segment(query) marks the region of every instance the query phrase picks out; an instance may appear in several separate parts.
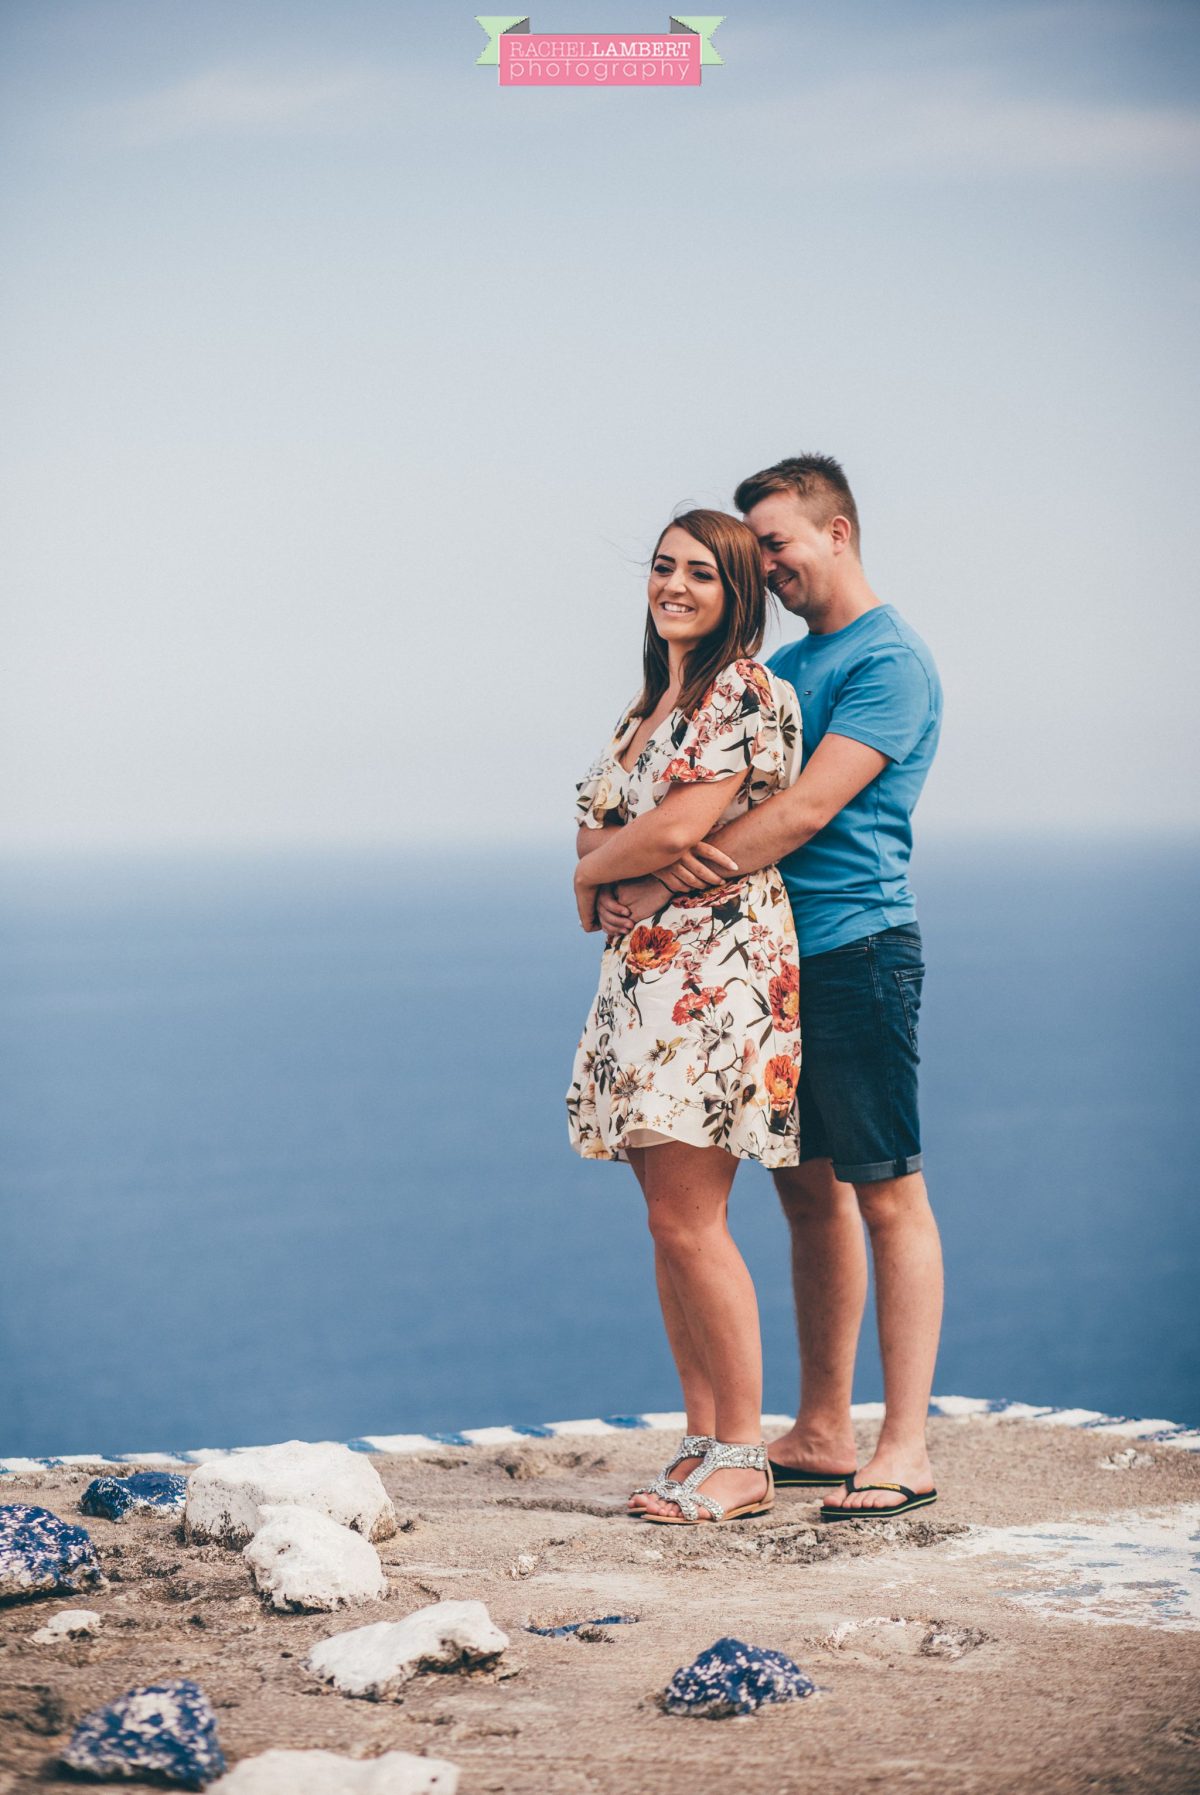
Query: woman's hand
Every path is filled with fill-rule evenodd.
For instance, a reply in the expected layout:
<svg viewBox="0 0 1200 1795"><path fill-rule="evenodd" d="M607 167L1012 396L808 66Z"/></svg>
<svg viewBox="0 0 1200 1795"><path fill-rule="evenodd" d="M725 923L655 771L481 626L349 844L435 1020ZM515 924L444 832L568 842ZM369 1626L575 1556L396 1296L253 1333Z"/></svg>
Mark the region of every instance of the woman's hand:
<svg viewBox="0 0 1200 1795"><path fill-rule="evenodd" d="M673 891L694 891L725 882L730 875L738 872L737 863L712 842L703 839L692 849L682 855L669 866L662 869L660 876L664 884Z"/></svg>

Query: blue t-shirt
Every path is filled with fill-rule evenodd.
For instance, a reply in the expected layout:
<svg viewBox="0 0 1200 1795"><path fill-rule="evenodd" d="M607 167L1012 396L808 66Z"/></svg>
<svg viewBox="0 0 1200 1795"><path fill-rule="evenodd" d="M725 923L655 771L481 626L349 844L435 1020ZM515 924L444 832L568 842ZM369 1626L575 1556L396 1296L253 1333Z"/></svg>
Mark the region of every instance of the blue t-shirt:
<svg viewBox="0 0 1200 1795"><path fill-rule="evenodd" d="M929 649L889 603L871 608L838 632L806 635L775 650L765 665L795 687L803 718L803 764L830 731L860 741L888 756L888 765L817 834L778 863L792 903L801 956L822 953L875 932L915 920L915 903L906 878L912 843L911 816L936 749L941 724L942 696L938 673Z"/></svg>

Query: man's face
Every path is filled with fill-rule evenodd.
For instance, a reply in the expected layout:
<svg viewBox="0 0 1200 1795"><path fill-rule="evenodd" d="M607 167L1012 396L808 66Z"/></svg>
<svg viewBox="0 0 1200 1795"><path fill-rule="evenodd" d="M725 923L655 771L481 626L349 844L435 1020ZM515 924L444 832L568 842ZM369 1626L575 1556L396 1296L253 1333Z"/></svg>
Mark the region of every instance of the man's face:
<svg viewBox="0 0 1200 1795"><path fill-rule="evenodd" d="M818 527L806 513L800 500L790 492L768 494L745 515L744 521L759 540L766 582L787 610L811 623L822 616L832 600L839 547L829 526Z"/></svg>

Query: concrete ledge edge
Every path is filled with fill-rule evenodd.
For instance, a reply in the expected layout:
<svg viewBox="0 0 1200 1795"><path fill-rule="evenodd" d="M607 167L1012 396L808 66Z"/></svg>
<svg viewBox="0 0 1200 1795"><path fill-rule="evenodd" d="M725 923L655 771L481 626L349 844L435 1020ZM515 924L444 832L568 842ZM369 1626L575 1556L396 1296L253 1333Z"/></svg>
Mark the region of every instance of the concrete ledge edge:
<svg viewBox="0 0 1200 1795"><path fill-rule="evenodd" d="M685 1415L675 1412L653 1412L541 1423L468 1428L457 1432L374 1434L340 1442L352 1450L381 1455L406 1455L446 1446L461 1447L509 1444L528 1440L610 1434L624 1431L654 1429L683 1432ZM983 1416L1018 1418L1046 1425L1074 1427L1107 1435L1122 1436L1193 1452L1200 1451L1200 1429L1160 1419L1137 1419L1084 1409L1034 1405L1007 1399L985 1399L947 1395L930 1400L930 1417L967 1420ZM49 1457L0 1459L0 1477L53 1468L87 1468L104 1465L167 1467L196 1465L256 1448L234 1447L107 1454L74 1454ZM853 1404L852 1417L864 1421L882 1418L882 1402ZM763 1415L765 1432L785 1430L795 1418L789 1415Z"/></svg>

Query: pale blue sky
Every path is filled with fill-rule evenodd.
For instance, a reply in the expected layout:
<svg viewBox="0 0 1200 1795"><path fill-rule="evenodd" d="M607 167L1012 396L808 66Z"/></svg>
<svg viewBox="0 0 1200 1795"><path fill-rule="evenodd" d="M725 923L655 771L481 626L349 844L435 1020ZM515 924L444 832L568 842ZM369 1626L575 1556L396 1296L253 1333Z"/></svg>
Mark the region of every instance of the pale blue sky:
<svg viewBox="0 0 1200 1795"><path fill-rule="evenodd" d="M948 693L945 740L919 815L927 832L1197 825L1200 803L1191 770L1196 702L1196 189L1200 158L1200 14L1188 3L738 5L714 38L726 61L693 90L512 92L473 62L485 41L469 9L328 0L8 0L0 15L3 114L3 488L7 603L0 766L0 847L286 846L563 836L579 778L638 682L646 555L674 508L731 504L737 479L783 455L822 449L843 459L860 501L867 575L934 647ZM664 30L670 7L655 0L548 0L533 29Z"/></svg>

